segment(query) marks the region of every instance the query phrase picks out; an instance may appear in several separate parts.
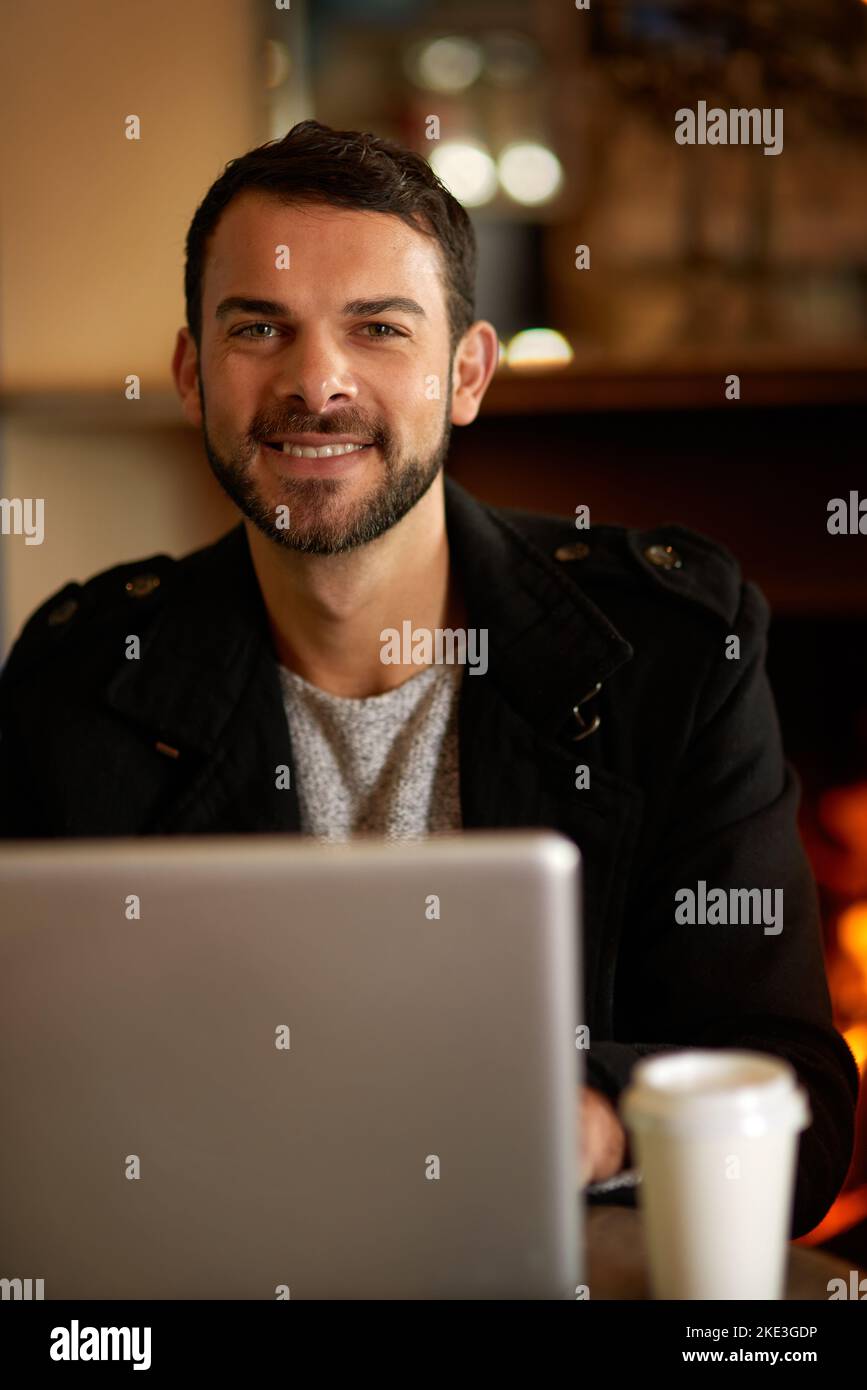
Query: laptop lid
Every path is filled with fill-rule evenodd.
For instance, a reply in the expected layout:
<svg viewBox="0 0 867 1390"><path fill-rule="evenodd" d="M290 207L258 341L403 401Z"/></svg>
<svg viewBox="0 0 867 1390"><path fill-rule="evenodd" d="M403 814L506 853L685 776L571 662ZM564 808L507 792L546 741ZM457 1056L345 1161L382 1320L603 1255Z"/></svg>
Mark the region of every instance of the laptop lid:
<svg viewBox="0 0 867 1390"><path fill-rule="evenodd" d="M335 846L277 836L21 843L0 846L0 1278L43 1279L45 1298L570 1298L581 1277L581 1199L576 1187L576 1088L583 1076L577 1048L579 853L571 842L554 832L474 831L413 842L357 841Z"/></svg>

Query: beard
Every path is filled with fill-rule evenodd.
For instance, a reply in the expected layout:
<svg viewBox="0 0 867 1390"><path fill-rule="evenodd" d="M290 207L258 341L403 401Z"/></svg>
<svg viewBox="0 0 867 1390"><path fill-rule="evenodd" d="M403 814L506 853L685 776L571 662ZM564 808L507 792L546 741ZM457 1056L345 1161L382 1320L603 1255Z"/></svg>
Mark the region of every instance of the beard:
<svg viewBox="0 0 867 1390"><path fill-rule="evenodd" d="M230 500L264 535L282 547L307 554L330 555L344 553L375 540L399 522L428 491L443 468L448 452L451 432L450 412L452 395L451 370L439 442L429 456L401 461L393 438L381 430L372 431L366 422L349 413L319 418L298 416L281 420L256 416L244 444L228 456L219 453L208 433L204 391L199 379L204 447L213 473ZM269 475L275 490L273 501L265 497L253 471L262 441L277 435L306 432L360 435L377 446L384 466L382 476L365 495L349 506L340 502L346 487L343 478L316 477L302 478ZM277 525L277 506L289 507L290 525L284 528Z"/></svg>

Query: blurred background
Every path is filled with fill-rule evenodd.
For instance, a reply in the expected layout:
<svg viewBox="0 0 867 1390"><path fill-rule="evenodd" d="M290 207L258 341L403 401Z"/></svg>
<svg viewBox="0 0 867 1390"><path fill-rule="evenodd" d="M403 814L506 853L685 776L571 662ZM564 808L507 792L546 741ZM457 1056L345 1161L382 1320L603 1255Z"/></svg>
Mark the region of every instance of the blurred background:
<svg viewBox="0 0 867 1390"><path fill-rule="evenodd" d="M775 612L767 657L789 755L803 779L802 831L821 888L826 954L837 1021L863 1068L867 1059L867 536L828 534L829 499L867 493L867 5L861 0L593 1L587 11L560 0L295 0L284 10L269 0L153 0L145 8L99 0L6 7L0 83L0 497L45 498L46 542L0 535L0 661L32 608L65 582L156 551L178 555L215 538L236 521L174 396L168 363L183 311L183 244L193 210L228 160L307 117L396 139L425 155L472 216L481 248L477 312L498 327L502 359L477 424L454 432L449 471L482 500L567 515L589 503L592 521L645 527L676 520L724 542L766 594ZM783 109L784 150L767 157L759 146L680 146L674 139L676 109L709 106ZM862 1098L858 1147L845 1191L822 1226L807 1237L867 1265L867 1105ZM141 400L125 399L125 377L141 377ZM141 140L124 138L127 116L141 118ZM726 399L726 377L738 375L740 399Z"/></svg>

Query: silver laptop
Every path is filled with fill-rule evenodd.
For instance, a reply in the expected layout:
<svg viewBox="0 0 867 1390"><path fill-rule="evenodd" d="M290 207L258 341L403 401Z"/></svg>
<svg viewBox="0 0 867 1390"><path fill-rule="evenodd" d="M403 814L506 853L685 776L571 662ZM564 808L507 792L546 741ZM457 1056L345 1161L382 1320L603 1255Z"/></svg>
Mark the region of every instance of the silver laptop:
<svg viewBox="0 0 867 1390"><path fill-rule="evenodd" d="M573 1298L583 1270L582 1197L576 1185L576 1086L582 1081L578 969L580 857L572 842L554 832L473 831L413 842L355 841L338 846L279 836L15 843L0 848L0 1279L41 1280L45 1299Z"/></svg>

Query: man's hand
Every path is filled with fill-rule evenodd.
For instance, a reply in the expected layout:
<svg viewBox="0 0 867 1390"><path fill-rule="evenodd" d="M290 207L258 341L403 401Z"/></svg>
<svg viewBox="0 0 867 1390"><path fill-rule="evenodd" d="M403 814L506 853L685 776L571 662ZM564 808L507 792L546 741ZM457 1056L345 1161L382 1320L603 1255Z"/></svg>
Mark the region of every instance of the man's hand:
<svg viewBox="0 0 867 1390"><path fill-rule="evenodd" d="M595 1089L586 1086L579 1088L576 1100L576 1163L580 1186L585 1187L588 1183L601 1181L619 1172L624 1166L627 1150L627 1135L613 1105L605 1095Z"/></svg>

